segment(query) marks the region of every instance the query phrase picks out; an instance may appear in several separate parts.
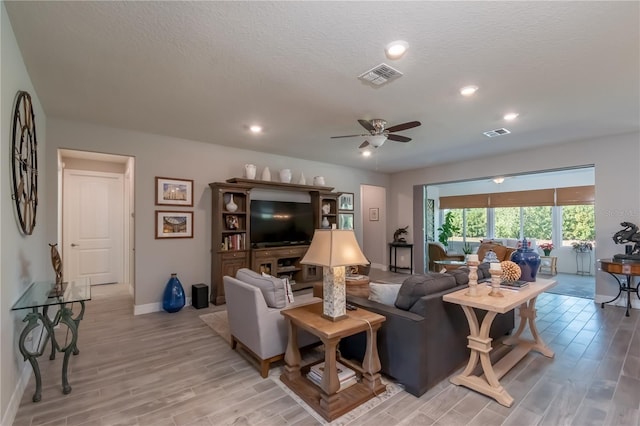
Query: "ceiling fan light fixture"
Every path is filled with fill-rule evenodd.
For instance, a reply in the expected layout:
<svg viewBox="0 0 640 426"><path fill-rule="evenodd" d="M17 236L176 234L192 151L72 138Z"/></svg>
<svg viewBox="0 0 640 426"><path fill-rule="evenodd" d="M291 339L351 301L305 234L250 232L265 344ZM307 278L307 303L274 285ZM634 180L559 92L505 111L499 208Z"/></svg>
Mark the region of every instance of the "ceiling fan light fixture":
<svg viewBox="0 0 640 426"><path fill-rule="evenodd" d="M472 85L467 85L469 86L462 87L460 90L461 95L468 97L474 95L477 90L479 89L478 86Z"/></svg>
<svg viewBox="0 0 640 426"><path fill-rule="evenodd" d="M373 154L372 153L370 150L366 149L362 151L361 155L364 157L369 157Z"/></svg>
<svg viewBox="0 0 640 426"><path fill-rule="evenodd" d="M406 41L401 40L397 40L390 43L386 46L385 50L386 56L390 59L399 59L405 54L408 49L409 45Z"/></svg>
<svg viewBox="0 0 640 426"><path fill-rule="evenodd" d="M387 136L382 134L383 135L375 135L368 137L367 138L368 141L370 145L376 148L382 146L387 139Z"/></svg>
<svg viewBox="0 0 640 426"><path fill-rule="evenodd" d="M499 184L503 183L505 179L504 177L496 177L492 179L494 183Z"/></svg>

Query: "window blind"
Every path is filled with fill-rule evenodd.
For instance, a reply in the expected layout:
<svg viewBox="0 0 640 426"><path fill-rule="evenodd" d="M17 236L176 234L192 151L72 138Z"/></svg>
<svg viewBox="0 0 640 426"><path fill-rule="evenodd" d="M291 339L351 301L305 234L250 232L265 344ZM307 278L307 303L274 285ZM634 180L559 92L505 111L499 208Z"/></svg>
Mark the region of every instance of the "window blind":
<svg viewBox="0 0 640 426"><path fill-rule="evenodd" d="M554 189L543 189L541 190L517 191L512 192L494 193L490 194L490 207L519 207L542 206L554 206Z"/></svg>
<svg viewBox="0 0 640 426"><path fill-rule="evenodd" d="M452 209L475 208L485 208L489 207L489 194L476 194L472 195L450 196L440 197L440 209Z"/></svg>
<svg viewBox="0 0 640 426"><path fill-rule="evenodd" d="M593 205L595 202L595 185L590 185L588 186L568 187L556 189L556 205L560 206L569 205Z"/></svg>

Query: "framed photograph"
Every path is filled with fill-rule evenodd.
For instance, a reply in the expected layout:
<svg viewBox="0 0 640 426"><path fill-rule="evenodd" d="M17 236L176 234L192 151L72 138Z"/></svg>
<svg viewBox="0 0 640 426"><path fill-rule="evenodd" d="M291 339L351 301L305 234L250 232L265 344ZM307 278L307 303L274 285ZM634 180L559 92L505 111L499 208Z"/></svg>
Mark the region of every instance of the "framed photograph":
<svg viewBox="0 0 640 426"><path fill-rule="evenodd" d="M340 213L339 216L339 224L338 228L340 229L353 230L354 228L354 214L352 213Z"/></svg>
<svg viewBox="0 0 640 426"><path fill-rule="evenodd" d="M369 208L369 221L379 221L379 208Z"/></svg>
<svg viewBox="0 0 640 426"><path fill-rule="evenodd" d="M193 205L193 180L162 177L155 177L156 187L156 205L168 205L192 207Z"/></svg>
<svg viewBox="0 0 640 426"><path fill-rule="evenodd" d="M193 238L193 212L179 211L156 211L155 227L156 229L156 239L175 238Z"/></svg>
<svg viewBox="0 0 640 426"><path fill-rule="evenodd" d="M338 202L339 206L338 210L344 210L353 211L354 209L354 194L352 193L341 193Z"/></svg>

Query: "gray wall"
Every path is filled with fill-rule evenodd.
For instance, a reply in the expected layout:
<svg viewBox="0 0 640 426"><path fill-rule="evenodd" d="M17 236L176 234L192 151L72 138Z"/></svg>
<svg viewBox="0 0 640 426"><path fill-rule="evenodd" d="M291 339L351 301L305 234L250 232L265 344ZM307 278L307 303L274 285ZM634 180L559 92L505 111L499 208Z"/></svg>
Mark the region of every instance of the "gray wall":
<svg viewBox="0 0 640 426"><path fill-rule="evenodd" d="M640 167L640 133L629 134L584 140L532 150L432 167L395 174L391 176L391 201L389 205L388 231L407 223L413 223L412 205L413 201L413 186L470 179L488 179L493 176L514 174L593 164L595 168L596 197L595 202L596 230L596 249L594 253L594 259L611 257L622 249L613 242L611 236L620 229L619 223L626 220L640 225ZM608 300L608 296L615 296L618 287L614 279L606 273L598 271L596 275L596 301Z"/></svg>
<svg viewBox="0 0 640 426"><path fill-rule="evenodd" d="M245 162L258 165L258 177L265 166L270 168L273 179L277 180L278 171L283 168L292 168L295 181L302 170L307 177L324 175L327 186L333 186L338 191L353 192L355 196L355 218L360 217L361 207L360 184L369 184L387 187L389 180L388 175L356 169L227 147L175 138L50 118L48 128L47 162L51 171L47 175L47 182L56 182L56 155L58 149L72 149L131 156L135 157L135 303L137 312L148 312L160 303L164 287L172 272L176 271L189 297L192 283L210 283L211 192L208 183L242 176ZM194 207L185 209L194 212L194 239L156 240L154 230L154 211L172 209L155 206L155 176L194 179ZM55 240L56 215L53 211L46 216L50 239ZM48 201L54 206L58 195L56 188L53 184L48 194ZM356 234L362 243L362 228L356 225Z"/></svg>
<svg viewBox="0 0 640 426"><path fill-rule="evenodd" d="M12 312L11 307L31 282L43 280L54 277L50 262L48 242L56 241L48 239L45 220L49 206L47 200L49 186L44 178L48 165L44 160L47 137L47 120L29 77L14 36L4 3L0 5L1 15L1 71L0 144L0 322L0 403L0 424L11 424L22 394L18 387L23 388L29 376L21 374L24 363L17 347L17 339L24 325L22 321L27 311ZM38 162L40 175L38 179L39 203L37 209L36 226L31 236L23 236L20 231L12 199L11 166L11 140L13 109L16 94L20 89L30 93L33 103L38 141Z"/></svg>

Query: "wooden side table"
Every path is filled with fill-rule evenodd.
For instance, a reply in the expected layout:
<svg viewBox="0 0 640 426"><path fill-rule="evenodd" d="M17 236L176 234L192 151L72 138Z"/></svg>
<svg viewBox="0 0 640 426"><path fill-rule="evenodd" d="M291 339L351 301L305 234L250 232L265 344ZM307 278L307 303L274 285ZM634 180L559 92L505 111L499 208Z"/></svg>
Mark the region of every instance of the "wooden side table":
<svg viewBox="0 0 640 426"><path fill-rule="evenodd" d="M451 378L451 383L467 387L492 398L502 405L510 407L515 399L501 386L499 380L533 349L547 357L554 358L554 353L545 343L538 333L535 322L536 315L535 302L538 295L556 285L556 281L538 278L535 282L531 282L527 287L521 290L502 290L503 297L495 297L489 296L490 286L478 285L479 296L466 296L467 288L443 295L444 301L461 305L469 323L470 333L468 337L468 346L471 350L469 361L464 371L460 374ZM515 334L505 340L505 344L514 346L510 352L501 359L495 365L491 365L490 352L492 348L489 332L493 321L497 313L505 313L519 306L520 321L519 326ZM488 311L480 325L473 308L482 309ZM524 339L521 335L528 324L533 339ZM472 374L480 361L483 374L477 375Z"/></svg>
<svg viewBox="0 0 640 426"><path fill-rule="evenodd" d="M381 368L377 348L377 331L385 320L384 316L359 308L353 311L348 311L348 318L334 322L322 317L322 302L283 310L280 313L288 320L289 338L285 356L285 369L280 378L288 387L328 421L336 419L354 408L386 390L386 386L381 382L379 372ZM343 362L356 370L360 380L355 384L339 392L340 385L336 366L337 360L337 347L340 339L363 331L367 332L367 345L362 366L356 366L349 362ZM301 367L301 358L297 343L298 327L319 337L324 344L325 352L325 371L320 388L306 377L310 366Z"/></svg>
<svg viewBox="0 0 640 426"><path fill-rule="evenodd" d="M540 256L541 261L538 272L553 275L557 275L557 256Z"/></svg>

